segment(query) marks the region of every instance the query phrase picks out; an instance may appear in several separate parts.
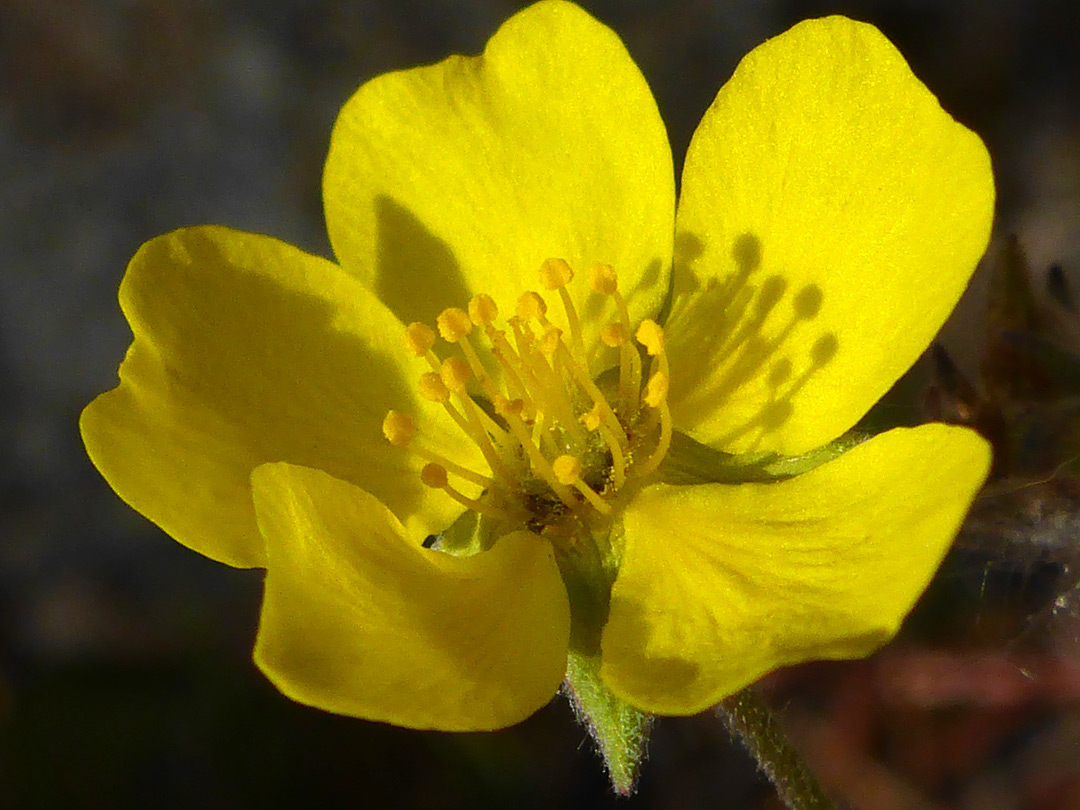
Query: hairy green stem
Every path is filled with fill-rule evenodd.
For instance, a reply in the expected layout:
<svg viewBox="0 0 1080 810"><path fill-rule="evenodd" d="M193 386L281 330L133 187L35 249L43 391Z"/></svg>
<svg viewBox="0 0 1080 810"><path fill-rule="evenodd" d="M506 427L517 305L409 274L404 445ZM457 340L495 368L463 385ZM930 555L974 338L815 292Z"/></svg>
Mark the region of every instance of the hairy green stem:
<svg viewBox="0 0 1080 810"><path fill-rule="evenodd" d="M804 763L787 739L779 723L760 696L751 686L720 702L718 711L732 735L738 737L776 788L779 797L790 810L837 810L837 806L827 797L817 779Z"/></svg>

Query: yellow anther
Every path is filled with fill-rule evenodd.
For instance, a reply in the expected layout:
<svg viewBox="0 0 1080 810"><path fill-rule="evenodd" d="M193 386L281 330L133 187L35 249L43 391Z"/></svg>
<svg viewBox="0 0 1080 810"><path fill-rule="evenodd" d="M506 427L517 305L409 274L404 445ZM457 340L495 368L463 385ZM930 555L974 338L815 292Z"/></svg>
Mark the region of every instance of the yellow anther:
<svg viewBox="0 0 1080 810"><path fill-rule="evenodd" d="M424 357L433 346L435 341L435 331L423 323L415 322L406 327L405 342L406 347L417 357Z"/></svg>
<svg viewBox="0 0 1080 810"><path fill-rule="evenodd" d="M457 343L461 338L470 334L473 328L473 324L467 312L459 308L451 307L439 314L436 320L439 332L443 339L451 343Z"/></svg>
<svg viewBox="0 0 1080 810"><path fill-rule="evenodd" d="M456 394L461 394L465 392L467 382L471 379L472 373L467 362L459 357L451 357L442 363L440 374L441 380L450 391Z"/></svg>
<svg viewBox="0 0 1080 810"><path fill-rule="evenodd" d="M419 393L426 400L437 403L444 403L448 401L450 397L450 391L438 373L432 372L427 372L421 376L419 386Z"/></svg>
<svg viewBox="0 0 1080 810"><path fill-rule="evenodd" d="M573 456L569 455L561 455L552 462L552 469L557 480L564 485L574 485L580 478L580 474L581 468L579 460Z"/></svg>
<svg viewBox="0 0 1080 810"><path fill-rule="evenodd" d="M542 285L545 289L553 291L562 288L572 280L573 272L566 260L555 258L549 258L543 264L540 271Z"/></svg>
<svg viewBox="0 0 1080 810"><path fill-rule="evenodd" d="M472 298L468 305L468 314L473 324L477 326L487 326L494 322L498 316L498 308L496 303L492 297L483 293L479 293Z"/></svg>
<svg viewBox="0 0 1080 810"><path fill-rule="evenodd" d="M608 347L615 348L624 345L629 342L629 334L627 328L621 323L617 322L608 324L601 329L600 336L603 343Z"/></svg>
<svg viewBox="0 0 1080 810"><path fill-rule="evenodd" d="M602 410L601 406L598 402L587 412L581 416L581 421L588 431L595 431L600 427Z"/></svg>
<svg viewBox="0 0 1080 810"><path fill-rule="evenodd" d="M541 338L539 343L541 350L544 354L549 356L554 354L558 349L561 342L562 334L562 330L557 327L552 326L546 330Z"/></svg>
<svg viewBox="0 0 1080 810"><path fill-rule="evenodd" d="M415 430L414 420L400 411L390 410L383 421L382 429L384 437L393 445L399 447L407 447L411 441Z"/></svg>
<svg viewBox="0 0 1080 810"><path fill-rule="evenodd" d="M666 400L669 388L669 380L668 375L662 372L657 372L651 376L646 386L643 398L646 404L652 408L659 408Z"/></svg>
<svg viewBox="0 0 1080 810"><path fill-rule="evenodd" d="M428 463L422 468L420 476L422 483L427 486L434 489L444 489L448 483L448 475L447 471L442 465L434 463Z"/></svg>
<svg viewBox="0 0 1080 810"><path fill-rule="evenodd" d="M505 513L482 500L473 499L466 496L451 485L448 479L448 468L442 464L435 462L425 464L421 471L420 477L423 484L432 489L439 489L466 508L474 510L483 514L505 516Z"/></svg>
<svg viewBox="0 0 1080 810"><path fill-rule="evenodd" d="M520 399L508 399L503 396L499 395L494 398L493 404L498 415L504 418L519 416L522 412L524 408L524 402Z"/></svg>
<svg viewBox="0 0 1080 810"><path fill-rule="evenodd" d="M564 486L573 486L595 510L603 514L611 513L611 507L600 495L581 479L581 467L578 459L570 455L563 455L552 461L552 471L556 480Z"/></svg>
<svg viewBox="0 0 1080 810"><path fill-rule="evenodd" d="M591 285L593 290L597 293L603 295L613 295L618 289L616 272L612 266L598 263L591 268Z"/></svg>
<svg viewBox="0 0 1080 810"><path fill-rule="evenodd" d="M527 322L531 320L545 316L547 311L547 306L542 297L536 292L528 291L520 296L517 302L516 311L517 316L523 321Z"/></svg>
<svg viewBox="0 0 1080 810"><path fill-rule="evenodd" d="M635 335L638 342L645 346L647 353L651 356L655 356L662 353L664 349L664 339L663 330L656 322L651 319L645 319L640 324Z"/></svg>

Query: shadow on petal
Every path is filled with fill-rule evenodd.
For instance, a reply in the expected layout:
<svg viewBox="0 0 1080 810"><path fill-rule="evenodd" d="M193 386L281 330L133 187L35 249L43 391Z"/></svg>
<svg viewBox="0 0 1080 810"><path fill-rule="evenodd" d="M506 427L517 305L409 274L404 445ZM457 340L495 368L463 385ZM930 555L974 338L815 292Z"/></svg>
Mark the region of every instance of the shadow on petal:
<svg viewBox="0 0 1080 810"><path fill-rule="evenodd" d="M376 294L406 324L415 321L431 324L442 310L451 306L463 306L472 295L461 271L458 261L449 245L429 230L410 210L385 194L375 198L376 218Z"/></svg>
<svg viewBox="0 0 1080 810"><path fill-rule="evenodd" d="M134 258L121 289L121 302L136 338L120 370L121 386L96 399L83 414L83 434L92 459L120 496L182 543L210 557L241 566L261 565L262 549L250 497L249 474L260 463L279 460L321 469L373 491L407 522L427 497L408 458L387 444L381 434L381 420L389 408L410 408L415 394L401 372L406 359L399 340L400 324L361 284L333 265L271 239L222 228L193 228L172 233L147 243ZM429 515L422 523L436 523L445 516Z"/></svg>
<svg viewBox="0 0 1080 810"><path fill-rule="evenodd" d="M724 278L711 277L703 283L693 267L705 244L696 235L683 233L677 245L676 276L672 306L666 328L672 365L672 405L677 427L694 434L696 427L707 426L710 443L746 452L759 449L758 444L796 418L812 417L799 397L809 380L835 357L840 348L838 335L815 324L824 303L824 290L814 283L792 288L782 268L769 267L766 262L766 245L753 233L740 234L730 246L731 270Z"/></svg>

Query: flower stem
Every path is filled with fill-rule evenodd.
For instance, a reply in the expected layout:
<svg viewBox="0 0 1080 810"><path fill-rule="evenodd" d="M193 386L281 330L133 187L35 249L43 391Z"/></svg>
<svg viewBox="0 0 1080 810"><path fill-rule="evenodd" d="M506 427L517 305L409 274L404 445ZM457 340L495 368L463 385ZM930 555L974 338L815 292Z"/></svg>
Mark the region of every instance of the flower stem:
<svg viewBox="0 0 1080 810"><path fill-rule="evenodd" d="M836 810L836 806L826 795L817 779L788 741L778 721L760 696L751 686L723 700L719 705L718 713L725 722L730 733L738 737L776 788L778 796L790 810Z"/></svg>

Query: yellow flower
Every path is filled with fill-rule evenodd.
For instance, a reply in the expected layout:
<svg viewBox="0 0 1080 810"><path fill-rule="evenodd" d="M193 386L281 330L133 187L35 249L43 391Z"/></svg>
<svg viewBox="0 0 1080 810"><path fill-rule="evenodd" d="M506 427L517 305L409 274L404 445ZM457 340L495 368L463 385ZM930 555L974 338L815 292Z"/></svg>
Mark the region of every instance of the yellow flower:
<svg viewBox="0 0 1080 810"><path fill-rule="evenodd" d="M801 457L843 436L925 348L960 295L987 242L995 192L982 141L945 113L887 40L871 26L836 17L805 22L749 53L706 113L688 150L678 206L667 135L647 85L616 36L573 4L546 0L511 17L478 56L381 76L361 87L338 117L324 173L325 211L337 265L267 237L212 226L180 230L147 242L132 260L119 295L135 337L115 388L88 405L80 424L90 457L119 495L184 545L229 565L268 569L255 659L286 696L331 711L415 727L488 730L524 719L557 692L570 655L596 662L601 683L619 699L650 714L696 713L782 664L865 655L890 638L937 567L988 467L988 447L971 431L937 424L882 433L797 476Z"/></svg>

